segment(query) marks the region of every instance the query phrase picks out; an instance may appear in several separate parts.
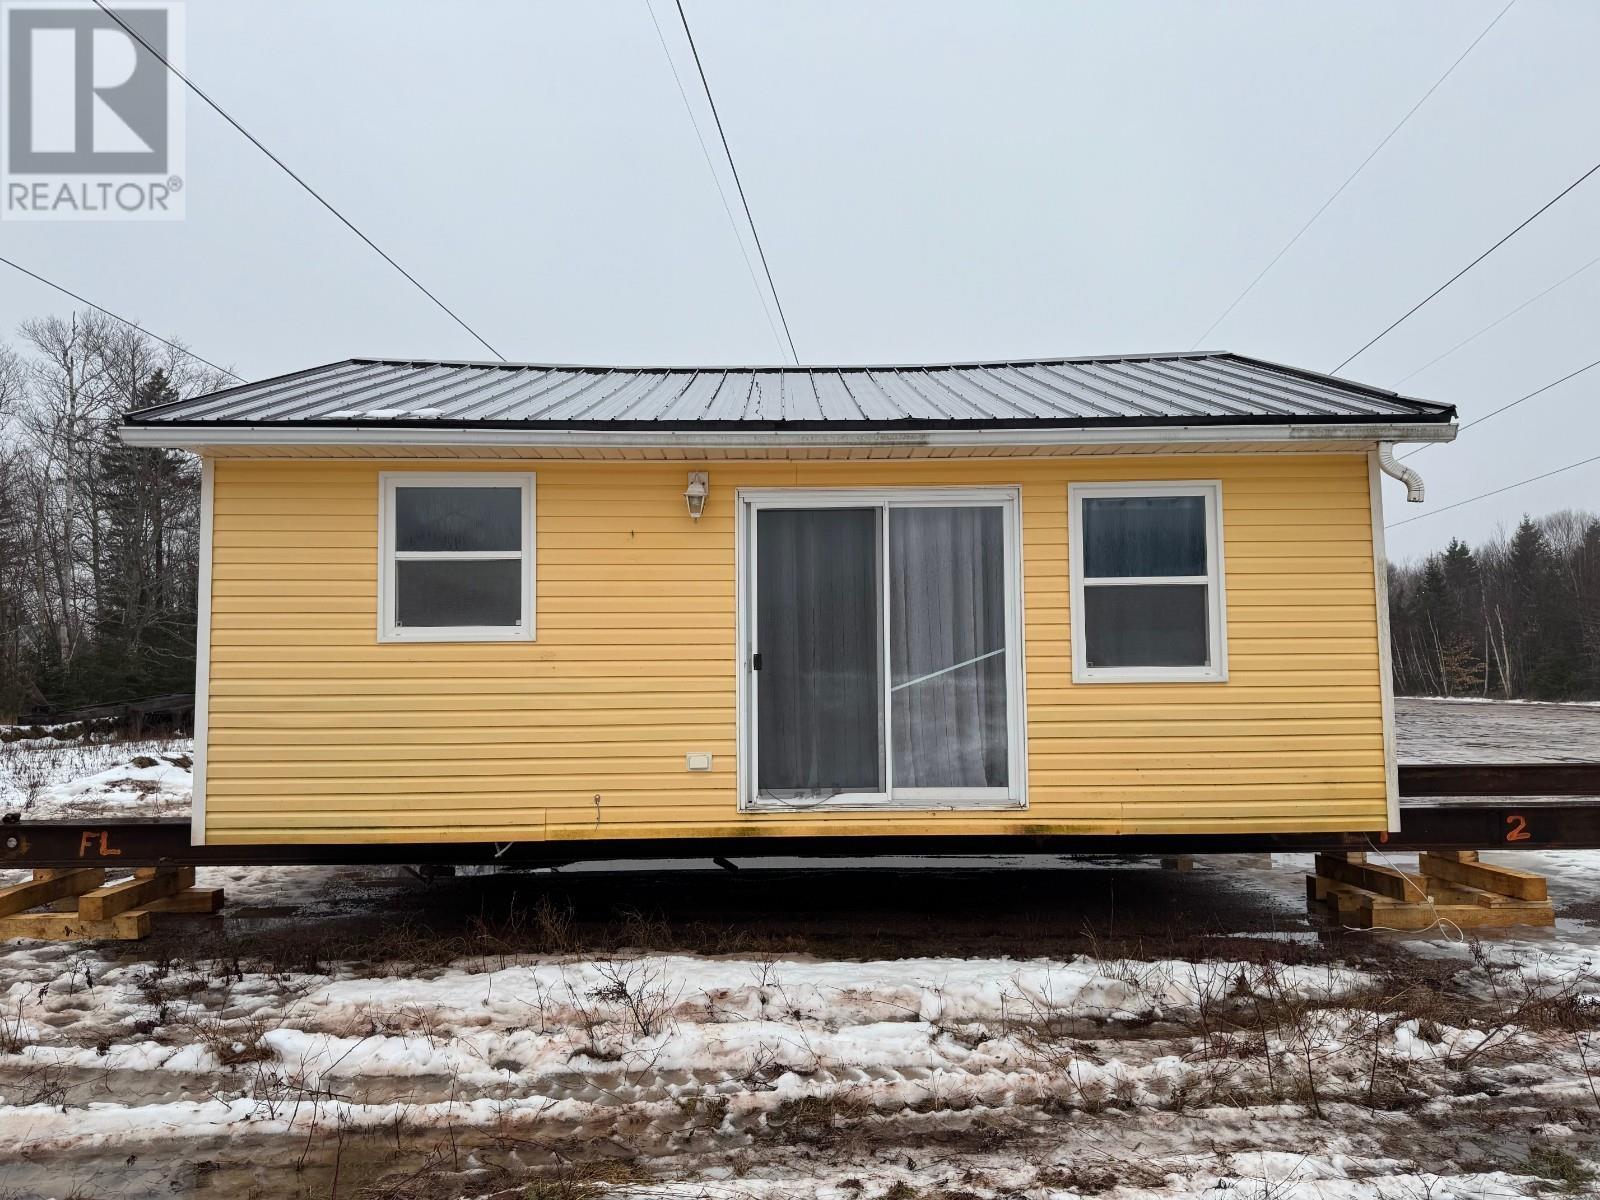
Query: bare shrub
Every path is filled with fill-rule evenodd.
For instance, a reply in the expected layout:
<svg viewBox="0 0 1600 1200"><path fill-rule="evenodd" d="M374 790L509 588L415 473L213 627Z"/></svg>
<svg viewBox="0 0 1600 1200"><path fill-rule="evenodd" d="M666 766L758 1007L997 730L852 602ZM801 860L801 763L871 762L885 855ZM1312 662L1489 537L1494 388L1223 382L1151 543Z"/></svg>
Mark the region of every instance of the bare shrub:
<svg viewBox="0 0 1600 1200"><path fill-rule="evenodd" d="M193 1023L196 1039L226 1068L273 1061L277 1058L276 1052L263 1039L275 1027L265 1016L253 1015L242 1020L228 1021L211 1016Z"/></svg>
<svg viewBox="0 0 1600 1200"><path fill-rule="evenodd" d="M25 1047L33 1043L34 1039L23 1017L23 1005L19 997L14 1017L0 1010L0 1053L11 1054L20 1054Z"/></svg>
<svg viewBox="0 0 1600 1200"><path fill-rule="evenodd" d="M31 1062L21 1073L8 1079L6 1086L6 1099L8 1104L25 1106L38 1104L66 1106L68 1099L69 1087L67 1082L69 1069L65 1064L48 1062Z"/></svg>
<svg viewBox="0 0 1600 1200"><path fill-rule="evenodd" d="M675 989L668 983L663 966L648 959L601 960L593 965L603 983L589 991L590 998L622 1009L635 1032L642 1037L652 1037L663 1029L682 992L681 986Z"/></svg>

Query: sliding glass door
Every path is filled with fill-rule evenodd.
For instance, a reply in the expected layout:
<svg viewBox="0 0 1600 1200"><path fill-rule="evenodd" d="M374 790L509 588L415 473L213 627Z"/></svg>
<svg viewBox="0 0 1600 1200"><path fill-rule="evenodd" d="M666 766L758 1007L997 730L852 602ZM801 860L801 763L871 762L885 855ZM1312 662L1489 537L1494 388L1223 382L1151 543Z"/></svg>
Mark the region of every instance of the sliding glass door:
<svg viewBox="0 0 1600 1200"><path fill-rule="evenodd" d="M745 761L744 800L748 808L904 806L1008 806L1022 803L1020 664L1017 611L1015 492L1007 489L885 490L866 492L751 492L743 494L745 679L741 688Z"/></svg>
<svg viewBox="0 0 1600 1200"><path fill-rule="evenodd" d="M752 665L756 680L759 791L773 797L825 799L837 795L877 795L887 791L881 720L882 676L879 514L871 509L763 510L757 520L755 627L763 632Z"/></svg>

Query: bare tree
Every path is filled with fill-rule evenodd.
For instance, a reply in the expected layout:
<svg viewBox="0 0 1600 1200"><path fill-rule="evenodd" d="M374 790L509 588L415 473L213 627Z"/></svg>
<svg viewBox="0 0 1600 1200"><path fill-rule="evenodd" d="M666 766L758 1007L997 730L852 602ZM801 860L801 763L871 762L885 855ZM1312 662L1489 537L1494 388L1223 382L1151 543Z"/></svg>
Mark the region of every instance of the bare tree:
<svg viewBox="0 0 1600 1200"><path fill-rule="evenodd" d="M176 452L123 446L114 434L118 418L133 408L217 389L225 377L183 352L96 312L26 321L16 347L0 346L0 716L125 697L128 692L179 690L192 675L199 480L196 461Z"/></svg>

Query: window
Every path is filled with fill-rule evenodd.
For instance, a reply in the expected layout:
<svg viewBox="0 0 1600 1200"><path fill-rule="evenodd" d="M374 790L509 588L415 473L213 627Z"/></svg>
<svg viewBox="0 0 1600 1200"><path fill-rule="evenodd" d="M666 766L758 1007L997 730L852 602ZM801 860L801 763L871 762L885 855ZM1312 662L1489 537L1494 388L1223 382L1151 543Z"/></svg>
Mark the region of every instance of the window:
<svg viewBox="0 0 1600 1200"><path fill-rule="evenodd" d="M741 493L741 807L767 811L832 807L1017 807L1023 803L1021 663L1015 489L865 489L857 491L747 491Z"/></svg>
<svg viewBox="0 0 1600 1200"><path fill-rule="evenodd" d="M533 590L534 477L530 474L444 474L404 472L381 475L379 631L380 641L461 641L530 640L534 637Z"/></svg>
<svg viewBox="0 0 1600 1200"><path fill-rule="evenodd" d="M1222 681L1226 679L1225 611L1220 530L1220 484L1209 483L1076 485L1070 486L1073 674L1075 682Z"/></svg>

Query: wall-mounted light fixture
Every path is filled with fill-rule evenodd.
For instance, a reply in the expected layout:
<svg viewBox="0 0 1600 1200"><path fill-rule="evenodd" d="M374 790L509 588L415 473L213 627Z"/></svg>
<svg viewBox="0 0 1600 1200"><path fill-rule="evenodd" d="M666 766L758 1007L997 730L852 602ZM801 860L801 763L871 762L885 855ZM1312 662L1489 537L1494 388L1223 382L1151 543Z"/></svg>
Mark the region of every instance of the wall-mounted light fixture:
<svg viewBox="0 0 1600 1200"><path fill-rule="evenodd" d="M691 472L688 477L688 484L683 494L686 502L688 513L692 520L698 521L703 514L709 490L708 472Z"/></svg>

